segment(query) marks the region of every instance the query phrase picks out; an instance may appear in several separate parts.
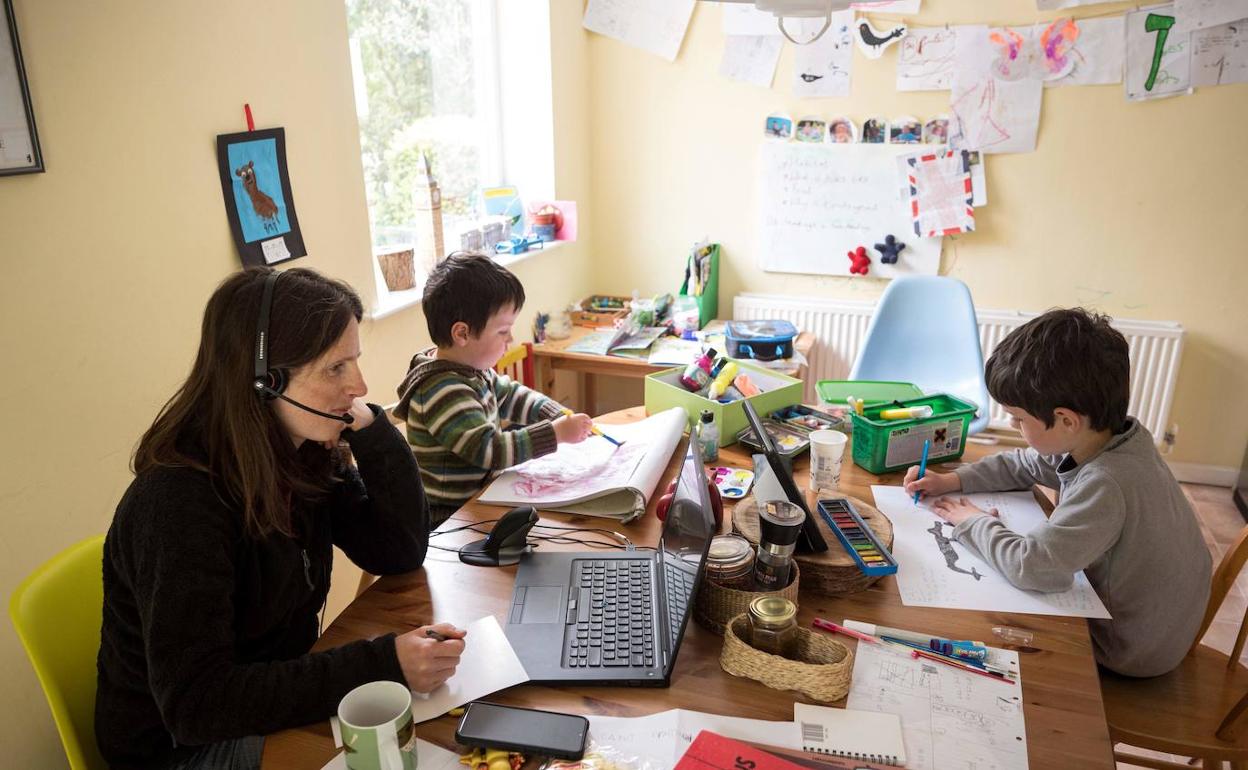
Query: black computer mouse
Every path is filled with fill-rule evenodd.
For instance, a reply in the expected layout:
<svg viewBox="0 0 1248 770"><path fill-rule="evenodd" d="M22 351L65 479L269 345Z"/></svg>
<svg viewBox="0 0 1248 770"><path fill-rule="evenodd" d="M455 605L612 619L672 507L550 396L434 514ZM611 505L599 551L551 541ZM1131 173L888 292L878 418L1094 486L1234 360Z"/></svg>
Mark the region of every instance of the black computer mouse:
<svg viewBox="0 0 1248 770"><path fill-rule="evenodd" d="M465 563L480 566L505 566L517 563L521 555L528 550L527 534L539 519L535 508L531 506L520 506L508 511L495 525L488 536L484 539L467 544L460 549L458 558Z"/></svg>

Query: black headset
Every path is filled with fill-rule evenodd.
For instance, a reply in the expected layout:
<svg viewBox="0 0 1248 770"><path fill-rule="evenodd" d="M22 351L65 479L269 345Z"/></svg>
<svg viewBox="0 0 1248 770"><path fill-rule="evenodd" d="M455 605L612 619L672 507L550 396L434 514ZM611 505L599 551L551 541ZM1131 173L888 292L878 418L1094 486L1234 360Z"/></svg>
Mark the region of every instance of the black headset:
<svg viewBox="0 0 1248 770"><path fill-rule="evenodd" d="M350 425L355 421L352 414L339 415L323 412L296 401L285 395L284 391L288 384L288 375L286 370L278 368L270 368L268 364L268 335L269 321L275 285L281 273L275 270L266 277L258 320L255 347L253 388L265 400L279 398L301 409L313 414Z"/></svg>

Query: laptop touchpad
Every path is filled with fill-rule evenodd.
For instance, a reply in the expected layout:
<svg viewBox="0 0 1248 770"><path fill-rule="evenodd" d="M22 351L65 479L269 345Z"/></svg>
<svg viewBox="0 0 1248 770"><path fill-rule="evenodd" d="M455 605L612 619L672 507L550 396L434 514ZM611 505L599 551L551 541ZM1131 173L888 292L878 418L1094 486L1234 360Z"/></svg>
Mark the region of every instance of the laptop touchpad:
<svg viewBox="0 0 1248 770"><path fill-rule="evenodd" d="M523 624L542 623L562 623L566 612L560 605L560 598L563 592L563 586L527 586L525 592L519 623Z"/></svg>

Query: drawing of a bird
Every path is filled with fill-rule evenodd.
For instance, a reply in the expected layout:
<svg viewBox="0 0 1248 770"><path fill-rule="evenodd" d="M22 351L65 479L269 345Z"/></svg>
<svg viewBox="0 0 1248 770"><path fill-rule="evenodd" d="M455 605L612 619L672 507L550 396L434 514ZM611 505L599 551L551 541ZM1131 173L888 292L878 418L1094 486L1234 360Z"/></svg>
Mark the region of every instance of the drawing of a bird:
<svg viewBox="0 0 1248 770"><path fill-rule="evenodd" d="M800 76L803 81L808 83L813 82L824 77L825 76L809 73L801 73Z"/></svg>
<svg viewBox="0 0 1248 770"><path fill-rule="evenodd" d="M867 46L876 47L882 46L894 39L902 37L905 33L905 27L896 27L883 37L878 37L867 23L863 22L858 26L861 39Z"/></svg>

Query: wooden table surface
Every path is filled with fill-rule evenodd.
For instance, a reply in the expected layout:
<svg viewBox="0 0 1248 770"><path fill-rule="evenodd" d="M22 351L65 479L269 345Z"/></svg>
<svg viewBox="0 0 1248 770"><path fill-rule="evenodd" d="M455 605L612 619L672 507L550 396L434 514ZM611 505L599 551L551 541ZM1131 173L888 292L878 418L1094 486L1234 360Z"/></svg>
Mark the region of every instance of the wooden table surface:
<svg viewBox="0 0 1248 770"><path fill-rule="evenodd" d="M955 638L990 639L992 625L1008 625L1033 631L1035 651L1020 654L1030 770L1115 767L1086 620L1074 618L903 606L892 575L863 592L836 598L801 591L799 620L807 625L814 616L836 619L848 617ZM494 694L491 701L574 713L638 716L673 708L680 708L770 720L791 720L796 693L772 690L756 682L727 675L719 666L721 640L691 619L675 664L670 688L560 687L525 685ZM462 627L489 613L505 624L516 568L481 568L462 564L454 553L431 549L421 571L379 579L332 623L313 649L321 650L391 632L401 632L432 622L447 621ZM339 751L333 744L328 723L320 723L267 736L262 768L320 768ZM633 524L621 525L609 520L543 512L542 522L615 529L639 544L655 545L661 527L651 511ZM848 461L848 449L840 487L845 493L871 501L872 483L900 483L900 473L876 477ZM419 736L454 750L454 718L445 716L417 726ZM442 528L496 519L505 509L470 502ZM736 445L721 449L718 464L750 468L749 456ZM470 531L434 537L433 544L453 547L483 536ZM601 417L603 424L635 421L645 414L637 407ZM661 487L674 477L687 445L683 438L660 482ZM996 450L969 443L964 460L974 460ZM808 461L799 459L794 477L805 490ZM464 660L460 665L489 665L488 661ZM852 648L855 640L838 638ZM545 543L543 549L561 548Z"/></svg>
<svg viewBox="0 0 1248 770"><path fill-rule="evenodd" d="M538 389L548 395L553 395L557 370L576 372L581 379L579 401L582 411L591 415L596 413L594 377L600 375L634 378L642 378L649 374L672 368L671 365L652 365L643 359L586 353L569 352L567 348L598 329L573 325L571 337L560 340L549 340L533 345L535 378ZM794 348L808 359L815 341L814 334L802 331L794 342ZM776 370L784 374L803 379L806 367L795 365L789 368ZM705 329L711 330L726 323L718 320L709 323Z"/></svg>

